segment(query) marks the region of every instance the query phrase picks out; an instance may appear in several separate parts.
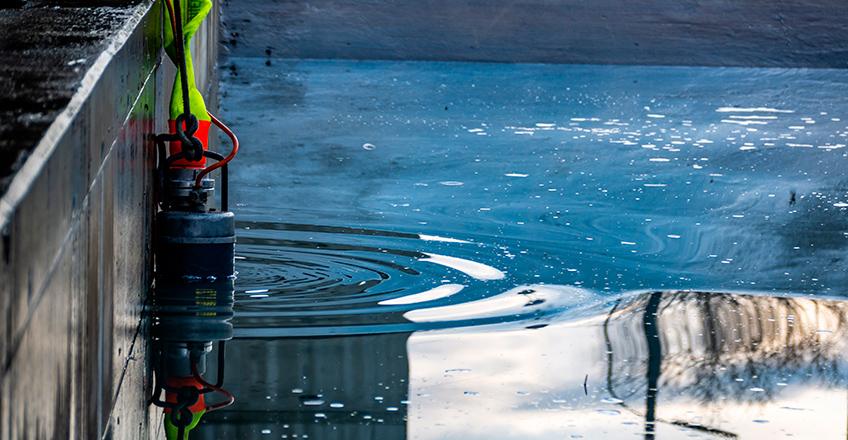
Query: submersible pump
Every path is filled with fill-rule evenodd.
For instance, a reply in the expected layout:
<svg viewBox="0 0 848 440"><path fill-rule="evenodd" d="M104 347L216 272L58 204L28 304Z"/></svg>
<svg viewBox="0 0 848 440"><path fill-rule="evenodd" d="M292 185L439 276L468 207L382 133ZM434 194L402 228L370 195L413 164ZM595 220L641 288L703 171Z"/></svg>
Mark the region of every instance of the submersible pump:
<svg viewBox="0 0 848 440"><path fill-rule="evenodd" d="M168 439L187 439L204 414L232 404L235 397L223 388L225 341L231 339L234 293L234 251L235 237L234 214L228 210L228 164L238 152L238 140L231 130L207 110L202 96L196 86L188 43L212 7L212 0L163 0L171 26L165 26L165 50L178 69L170 101L169 133L156 136L158 162L156 172L158 213L156 217L155 274L152 314L152 360L155 382L151 403L163 408L165 431ZM213 123L232 140L233 148L226 157L209 149L209 129ZM206 380L207 358L217 343L217 376L214 383ZM209 173L220 169L219 205L214 208L215 182Z"/></svg>

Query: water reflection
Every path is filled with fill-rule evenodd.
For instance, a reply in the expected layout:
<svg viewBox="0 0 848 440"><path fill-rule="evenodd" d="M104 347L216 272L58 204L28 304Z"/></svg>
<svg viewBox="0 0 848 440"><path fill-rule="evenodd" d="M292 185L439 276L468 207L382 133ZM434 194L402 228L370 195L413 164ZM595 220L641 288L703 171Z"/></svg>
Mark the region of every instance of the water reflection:
<svg viewBox="0 0 848 440"><path fill-rule="evenodd" d="M841 294L848 276L843 260L846 248L845 179L839 167L844 156L846 72L814 70L405 63L374 61L274 61L232 58L222 76L222 110L252 149L232 174L237 205L239 287L229 365L243 373L233 387L240 399L234 406L205 418L205 438L361 438L474 439L686 437L845 436L844 336L829 317L844 315L839 301L801 297L769 298L745 294L685 293L675 289L727 291L750 288L764 293ZM407 396L410 404L379 403L387 384ZM647 289L651 292L620 296L621 292ZM362 413L382 414L382 424ZM405 411L406 420L387 417Z"/></svg>
<svg viewBox="0 0 848 440"><path fill-rule="evenodd" d="M664 411L667 416L676 414L674 402L696 402L704 410L696 417L667 418L662 421L701 430L734 436L732 425L706 414L722 412L729 402L749 407L768 406L785 398L786 389L840 388L845 385L846 305L842 302L803 298L738 295L720 295L702 292L647 293L616 303L604 323L604 335L608 349L607 364L607 391L621 406L639 414L638 403L644 398L646 432L651 434L655 415L658 389L662 391L664 401L673 403ZM643 315L643 342L632 334L632 314ZM797 405L788 405L798 411L805 412ZM772 421L757 419L762 423Z"/></svg>
<svg viewBox="0 0 848 440"><path fill-rule="evenodd" d="M647 438L762 438L770 435L830 438L844 438L846 431L846 382L845 334L846 304L835 300L694 292L655 292L624 296L610 304L569 311L562 315L532 321L520 327L515 324L415 333L408 343L411 368L409 434L415 439L471 438L632 438L634 434Z"/></svg>
<svg viewBox="0 0 848 440"><path fill-rule="evenodd" d="M231 409L212 414L206 418L199 437L204 439L235 438L388 439L405 439L409 375L406 346L409 333L337 337L250 339L236 339L228 344L228 367L251 380L232 382L231 389L240 399Z"/></svg>
<svg viewBox="0 0 848 440"><path fill-rule="evenodd" d="M797 437L844 438L848 416L846 302L826 299L674 291L628 294L610 301L564 310L560 313L498 324L418 332L338 336L237 338L229 344L227 366L245 380L232 379L230 387L240 400L231 408L206 416L196 438L424 439L633 438L634 434L648 439Z"/></svg>
<svg viewBox="0 0 848 440"><path fill-rule="evenodd" d="M155 383L151 403L163 409L164 436L169 439L187 439L205 415L231 405L235 398L224 386L225 370L225 341L232 339L233 329L231 322L233 316L234 284L232 277L213 281L189 280L166 280L160 277L153 295L151 338L151 362Z"/></svg>

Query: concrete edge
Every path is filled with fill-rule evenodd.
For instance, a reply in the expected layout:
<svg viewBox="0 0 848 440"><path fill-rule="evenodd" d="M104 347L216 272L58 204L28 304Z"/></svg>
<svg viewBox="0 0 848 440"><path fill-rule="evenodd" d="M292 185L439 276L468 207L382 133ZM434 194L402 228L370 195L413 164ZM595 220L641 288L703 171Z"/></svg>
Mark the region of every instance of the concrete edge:
<svg viewBox="0 0 848 440"><path fill-rule="evenodd" d="M79 87L65 108L56 117L23 165L10 182L7 192L0 199L0 230L6 228L17 207L28 193L33 183L40 173L58 145L63 136L95 89L97 84L116 54L120 51L147 14L152 10L156 0L147 0L137 6L131 17L111 39L110 43L100 54L85 74Z"/></svg>

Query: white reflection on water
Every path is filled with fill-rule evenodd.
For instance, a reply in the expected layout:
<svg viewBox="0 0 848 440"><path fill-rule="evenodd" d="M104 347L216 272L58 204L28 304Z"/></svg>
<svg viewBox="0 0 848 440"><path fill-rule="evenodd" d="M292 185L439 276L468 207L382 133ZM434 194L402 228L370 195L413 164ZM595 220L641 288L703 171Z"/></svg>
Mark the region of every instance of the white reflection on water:
<svg viewBox="0 0 848 440"><path fill-rule="evenodd" d="M596 296L588 291L570 286L548 285L530 285L516 287L505 292L478 300L444 306L412 310L404 313L404 318L415 323L458 321L497 317L506 317L526 313L528 307L535 311L559 309L591 301Z"/></svg>
<svg viewBox="0 0 848 440"><path fill-rule="evenodd" d="M602 308L584 318L554 320L544 327L516 328L515 324L444 331L413 333L408 342L410 373L409 439L548 439L581 436L585 438L633 439L635 434L651 438L765 438L795 434L797 438L845 438L847 412L845 387L846 307L842 302L807 299L700 293L654 293L621 299L612 309ZM656 360L662 369L651 378L649 366ZM654 331L660 350L653 352L649 342ZM646 423L647 411L656 411L656 423ZM461 376L445 374L445 369L463 369ZM653 408L645 406L651 395L657 400ZM653 297L656 313L650 311Z"/></svg>
<svg viewBox="0 0 848 440"><path fill-rule="evenodd" d="M433 263L448 267L459 271L479 280L497 280L502 279L506 276L504 272L491 266L481 263L461 258L442 255L438 254L423 252L426 257L418 259L421 261Z"/></svg>
<svg viewBox="0 0 848 440"><path fill-rule="evenodd" d="M427 241L445 242L450 243L469 243L468 241L464 240L447 237L443 237L439 236L423 234L418 234L419 239Z"/></svg>
<svg viewBox="0 0 848 440"><path fill-rule="evenodd" d="M444 284L422 292L392 299L380 301L378 304L383 305L404 305L421 303L443 298L450 296L461 291L466 286L459 284Z"/></svg>
<svg viewBox="0 0 848 440"><path fill-rule="evenodd" d="M723 113L751 113L755 112L770 113L794 113L794 110L781 109L777 109L765 107L721 107L717 109L716 108L716 112Z"/></svg>

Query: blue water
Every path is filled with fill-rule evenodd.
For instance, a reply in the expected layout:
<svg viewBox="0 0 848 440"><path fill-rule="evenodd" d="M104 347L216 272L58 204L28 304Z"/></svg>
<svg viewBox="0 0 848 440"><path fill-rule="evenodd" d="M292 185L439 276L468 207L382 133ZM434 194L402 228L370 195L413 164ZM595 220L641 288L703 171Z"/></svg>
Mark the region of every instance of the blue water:
<svg viewBox="0 0 848 440"><path fill-rule="evenodd" d="M238 132L244 148L231 172L231 195L238 221L236 317L228 381L236 384L237 405L207 421L206 437L307 438L606 438L774 435L811 433L802 419L822 418L821 438L845 429L843 305L848 237L848 195L845 181L848 74L835 70L522 65L472 63L296 61L231 58L222 70L222 117ZM634 379L612 380L613 370Z"/></svg>

